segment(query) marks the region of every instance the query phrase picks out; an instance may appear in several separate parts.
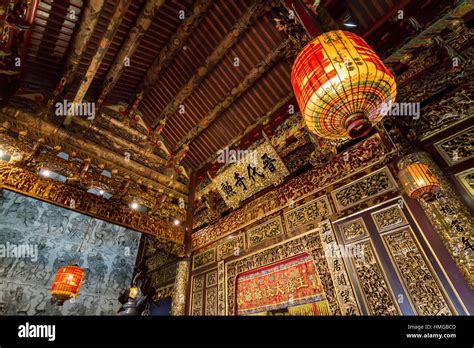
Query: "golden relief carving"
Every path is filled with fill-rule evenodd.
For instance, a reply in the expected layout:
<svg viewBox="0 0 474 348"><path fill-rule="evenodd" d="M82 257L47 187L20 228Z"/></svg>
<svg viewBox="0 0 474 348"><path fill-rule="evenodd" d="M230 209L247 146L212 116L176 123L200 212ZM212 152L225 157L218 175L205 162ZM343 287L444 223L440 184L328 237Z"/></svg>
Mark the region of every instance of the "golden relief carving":
<svg viewBox="0 0 474 348"><path fill-rule="evenodd" d="M361 315L360 308L357 302L354 290L352 287L348 273L340 250L330 221L326 220L321 223L319 228L322 245L326 253L326 257L328 261L330 273L336 290L336 294L340 305L341 311L343 315Z"/></svg>
<svg viewBox="0 0 474 348"><path fill-rule="evenodd" d="M464 171L456 174L455 175L456 178L469 195L471 199L474 199L474 168L470 168L470 169Z"/></svg>
<svg viewBox="0 0 474 348"><path fill-rule="evenodd" d="M203 289L199 291L193 292L192 296L191 307L191 315L194 316L199 316L203 315Z"/></svg>
<svg viewBox="0 0 474 348"><path fill-rule="evenodd" d="M164 268L157 271L151 273L151 283L153 287L158 287L165 283L171 281L175 278L176 274L176 265L172 265L174 266Z"/></svg>
<svg viewBox="0 0 474 348"><path fill-rule="evenodd" d="M351 242L368 236L368 231L362 218L358 218L353 220L352 220L339 225L339 229L345 242Z"/></svg>
<svg viewBox="0 0 474 348"><path fill-rule="evenodd" d="M338 211L341 211L367 200L371 198L396 189L397 185L392 175L387 167L384 167L377 171L361 178L331 192L331 194L334 199Z"/></svg>
<svg viewBox="0 0 474 348"><path fill-rule="evenodd" d="M285 218L288 229L290 231L309 222L323 219L328 217L332 213L328 199L325 195L310 202L306 203L291 210L285 213Z"/></svg>
<svg viewBox="0 0 474 348"><path fill-rule="evenodd" d="M198 275L193 277L193 281L192 285L193 287L193 291L202 290L204 287L204 275Z"/></svg>
<svg viewBox="0 0 474 348"><path fill-rule="evenodd" d="M217 285L206 289L205 310L205 315L207 315L214 316L218 314L217 309Z"/></svg>
<svg viewBox="0 0 474 348"><path fill-rule="evenodd" d="M156 290L154 295L153 296L153 301L158 301L165 298L170 297L172 297L173 291L173 285L168 285L170 286L163 287Z"/></svg>
<svg viewBox="0 0 474 348"><path fill-rule="evenodd" d="M248 237L249 247L259 244L265 240L282 234L283 232L282 224L280 215L277 217L266 222L251 229L246 232Z"/></svg>
<svg viewBox="0 0 474 348"><path fill-rule="evenodd" d="M245 249L244 233L239 235L217 246L217 256L218 260L221 260L233 255L238 255L241 251Z"/></svg>
<svg viewBox="0 0 474 348"><path fill-rule="evenodd" d="M366 303L370 315L397 315L401 314L396 306L392 292L377 258L376 259L375 251L370 240L360 241L352 245L357 246L363 251L358 253L352 253L350 257L357 275Z"/></svg>
<svg viewBox="0 0 474 348"><path fill-rule="evenodd" d="M399 205L398 204L373 213L371 214L377 228L379 232L383 232L389 230L399 227L408 223L404 214Z"/></svg>
<svg viewBox="0 0 474 348"><path fill-rule="evenodd" d="M218 264L218 315L225 315L225 284L225 268L224 261L219 261Z"/></svg>
<svg viewBox="0 0 474 348"><path fill-rule="evenodd" d="M192 248L197 249L225 236L261 218L288 206L290 200L294 201L304 196L311 194L336 181L342 179L384 159L387 153L379 135L375 134L347 150L348 155L341 154L337 155L326 165L312 169L296 177L289 180L284 184L273 190L261 196L225 217L220 219L218 223L206 227L192 234Z"/></svg>
<svg viewBox="0 0 474 348"><path fill-rule="evenodd" d="M176 316L180 316L185 315L186 309L186 294L188 277L190 262L189 258L186 257L177 262L177 266L176 275L173 292L172 298L171 309L171 315Z"/></svg>
<svg viewBox="0 0 474 348"><path fill-rule="evenodd" d="M243 257L225 264L226 279L225 279L227 299L226 315L235 315L234 299L236 276L241 273L268 265L284 259L304 253L308 253L312 256L313 260L317 260L317 269L329 303L330 310L333 315L341 315L341 311L339 303L337 299L334 286L329 269L325 254L318 231L314 231L298 237L277 244L249 255Z"/></svg>
<svg viewBox="0 0 474 348"><path fill-rule="evenodd" d="M447 163L451 166L456 164L470 159L474 157L474 147L472 144L474 137L474 125L466 130L457 133L439 142L435 143L435 147L440 154Z"/></svg>
<svg viewBox="0 0 474 348"><path fill-rule="evenodd" d="M400 230L393 231L382 236L384 242L388 251L396 266L398 274L410 298L415 310L418 315L450 315L455 314L451 309L433 273L428 266L426 258L415 241L410 227L405 227Z"/></svg>
<svg viewBox="0 0 474 348"><path fill-rule="evenodd" d="M216 253L214 248L213 248L211 249L210 249L200 253L193 256L193 269L195 269L206 265L215 261L216 261Z"/></svg>
<svg viewBox="0 0 474 348"><path fill-rule="evenodd" d="M183 253L184 234L183 230L167 222L155 217L135 211L130 210L127 206L114 201L106 201L101 197L97 197L75 187L45 178L41 178L35 173L30 172L26 170L8 165L0 165L0 184L3 188L29 196L50 203L70 209L72 208L76 211L153 236L162 242L162 247L171 253L178 254Z"/></svg>

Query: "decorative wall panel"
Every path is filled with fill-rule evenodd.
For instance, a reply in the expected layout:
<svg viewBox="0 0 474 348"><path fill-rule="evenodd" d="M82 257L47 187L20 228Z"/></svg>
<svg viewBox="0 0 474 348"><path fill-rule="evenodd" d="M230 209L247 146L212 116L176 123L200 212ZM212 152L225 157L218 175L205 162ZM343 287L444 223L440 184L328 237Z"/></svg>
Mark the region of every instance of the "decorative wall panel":
<svg viewBox="0 0 474 348"><path fill-rule="evenodd" d="M228 240L217 246L217 254L218 260L221 260L233 255L238 255L241 251L245 249L245 245L244 234L241 234Z"/></svg>
<svg viewBox="0 0 474 348"><path fill-rule="evenodd" d="M474 168L471 168L467 170L456 174L455 175L456 178L469 195L471 199L474 199Z"/></svg>
<svg viewBox="0 0 474 348"><path fill-rule="evenodd" d="M192 290L195 291L202 290L204 287L204 275L201 274L193 277Z"/></svg>
<svg viewBox="0 0 474 348"><path fill-rule="evenodd" d="M435 143L435 147L440 154L447 163L451 166L458 163L465 161L474 157L474 149L472 144L474 137L474 125L472 127L457 133L439 142Z"/></svg>
<svg viewBox="0 0 474 348"><path fill-rule="evenodd" d="M326 218L332 213L328 199L326 195L321 197L297 207L285 213L285 218L288 230L291 230L312 221L319 220Z"/></svg>
<svg viewBox="0 0 474 348"><path fill-rule="evenodd" d="M280 215L277 217L266 222L251 229L246 232L248 239L249 247L259 244L265 240L283 234L283 229Z"/></svg>
<svg viewBox="0 0 474 348"><path fill-rule="evenodd" d="M317 260L317 269L327 298L329 303L330 311L333 315L341 315L340 307L336 297L334 286L331 277L328 264L326 260L324 252L318 231L313 231L274 245L236 260L231 261L225 264L226 270L226 315L235 315L234 298L236 275L271 264L306 252L312 256L313 260Z"/></svg>
<svg viewBox="0 0 474 348"><path fill-rule="evenodd" d="M205 315L209 315L214 316L218 314L217 309L217 300L218 296L217 285L206 289L205 311Z"/></svg>
<svg viewBox="0 0 474 348"><path fill-rule="evenodd" d="M215 248L211 248L213 249L210 249L200 253L193 256L193 269L195 269L204 266L213 262L216 261L216 255Z"/></svg>
<svg viewBox="0 0 474 348"><path fill-rule="evenodd" d="M347 242L352 242L363 238L368 237L368 231L362 218L358 218L351 220L340 225L339 224L339 229L343 238L344 242L349 243Z"/></svg>
<svg viewBox="0 0 474 348"><path fill-rule="evenodd" d="M9 191L3 190L0 194L0 245L7 247L25 245L31 247L34 252L28 258L0 257L0 314L7 315L115 315L120 307L117 296L130 285L139 242L140 234L122 227L111 224ZM54 277L60 266L76 263L87 271L77 299L73 303L69 300L61 308L50 301L51 297L49 291Z"/></svg>
<svg viewBox="0 0 474 348"><path fill-rule="evenodd" d="M401 314L395 303L393 294L391 291L390 286L384 275L383 271L377 258L374 249L370 240L354 243L362 248L363 253L353 253L350 257L357 275L365 300L370 315L397 315Z"/></svg>
<svg viewBox="0 0 474 348"><path fill-rule="evenodd" d="M422 315L448 315L455 314L450 308L439 285L434 275L428 266L426 258L415 241L410 227L408 226L381 236L397 270L397 272L409 296L417 314Z"/></svg>
<svg viewBox="0 0 474 348"><path fill-rule="evenodd" d="M225 315L225 266L224 261L220 261L219 263L218 261L218 315Z"/></svg>
<svg viewBox="0 0 474 348"><path fill-rule="evenodd" d="M314 262L311 256L306 253L267 266L246 272L237 276L236 292L237 312L238 315L246 315L291 307L315 302L322 313L327 314L329 310L327 300Z"/></svg>
<svg viewBox="0 0 474 348"><path fill-rule="evenodd" d="M392 175L387 167L383 168L346 185L331 192L333 198L336 205L337 210L341 211L374 197L396 189L397 185Z"/></svg>
<svg viewBox="0 0 474 348"><path fill-rule="evenodd" d="M295 200L315 192L336 181L358 172L367 167L383 160L386 155L386 151L379 135L375 135L364 140L345 151L349 155L338 154L328 164L321 167L316 167L290 180L273 190L255 199L241 208L222 218L219 222L201 229L192 235L192 245L193 251L228 235L280 209L287 207L291 199Z"/></svg>
<svg viewBox="0 0 474 348"><path fill-rule="evenodd" d="M269 141L266 140L254 149L248 150L248 155L232 164L216 177L212 179L212 184L217 190L228 206L234 208L238 207L241 202L267 187L273 184L276 185L282 183L284 179L289 173L284 163Z"/></svg>
<svg viewBox="0 0 474 348"><path fill-rule="evenodd" d="M212 286L217 285L217 280L218 282L217 275L217 269L206 274L206 286L208 287Z"/></svg>
<svg viewBox="0 0 474 348"><path fill-rule="evenodd" d="M398 204L397 205L391 206L387 208L380 210L371 214L375 224L379 232L383 232L389 230L402 226L408 223L403 212Z"/></svg>
<svg viewBox="0 0 474 348"><path fill-rule="evenodd" d="M191 311L191 315L195 316L199 316L203 315L203 290L201 290L192 293Z"/></svg>
<svg viewBox="0 0 474 348"><path fill-rule="evenodd" d="M350 279L340 250L331 224L329 220L321 222L319 230L320 232L321 240L329 266L330 273L336 290L336 294L340 305L341 311L343 315L359 315L361 314L359 306L356 299L354 290L352 287Z"/></svg>

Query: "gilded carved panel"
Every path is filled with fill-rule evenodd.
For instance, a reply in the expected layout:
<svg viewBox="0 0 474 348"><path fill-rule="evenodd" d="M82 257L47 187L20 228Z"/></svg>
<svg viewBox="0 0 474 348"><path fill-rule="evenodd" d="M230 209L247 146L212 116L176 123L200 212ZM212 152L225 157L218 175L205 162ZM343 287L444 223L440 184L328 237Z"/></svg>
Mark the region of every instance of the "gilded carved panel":
<svg viewBox="0 0 474 348"><path fill-rule="evenodd" d="M350 258L356 272L357 277L370 315L397 315L401 314L396 304L388 282L384 274L376 255L372 244L370 240L364 240L356 244L361 252L351 254Z"/></svg>
<svg viewBox="0 0 474 348"><path fill-rule="evenodd" d="M244 234L241 234L228 240L217 246L217 254L218 260L221 260L233 255L237 255L241 252L240 251L245 249L245 245Z"/></svg>
<svg viewBox="0 0 474 348"><path fill-rule="evenodd" d="M206 289L205 311L205 315L207 315L214 316L218 314L217 309L218 309L217 302L218 296L217 285Z"/></svg>
<svg viewBox="0 0 474 348"><path fill-rule="evenodd" d="M338 211L342 211L357 204L385 193L396 189L397 185L392 175L387 167L384 167L379 170L365 176L346 185L331 192L333 198Z"/></svg>
<svg viewBox="0 0 474 348"><path fill-rule="evenodd" d="M192 296L191 307L191 315L194 316L199 316L203 315L203 289L199 291L193 292Z"/></svg>
<svg viewBox="0 0 474 348"><path fill-rule="evenodd" d="M378 211L371 214L378 231L382 232L394 229L401 226L408 224L405 216L402 210L398 204L397 204Z"/></svg>
<svg viewBox="0 0 474 348"><path fill-rule="evenodd" d="M259 244L265 240L282 234L283 232L282 224L280 215L277 217L246 231L248 239L249 247Z"/></svg>
<svg viewBox="0 0 474 348"><path fill-rule="evenodd" d="M470 169L464 171L456 174L455 175L456 178L469 195L471 199L474 199L474 168L470 168Z"/></svg>
<svg viewBox="0 0 474 348"><path fill-rule="evenodd" d="M193 287L193 291L202 290L204 287L204 275L198 275L193 277L193 281L192 285Z"/></svg>
<svg viewBox="0 0 474 348"><path fill-rule="evenodd" d="M323 219L329 216L332 212L328 200L327 196L322 196L310 202L306 203L291 210L285 213L285 218L287 226L289 231L305 224L312 221L319 220Z"/></svg>
<svg viewBox="0 0 474 348"><path fill-rule="evenodd" d="M447 163L451 166L458 163L465 161L474 157L474 148L472 142L474 138L474 126L469 127L471 128L466 129L436 143L435 142L435 147L440 154Z"/></svg>
<svg viewBox="0 0 474 348"><path fill-rule="evenodd" d="M451 315L456 313L450 307L439 285L438 281L428 265L427 260L414 238L410 227L408 226L381 236L397 270L397 272L403 284L415 310L418 315Z"/></svg>
<svg viewBox="0 0 474 348"><path fill-rule="evenodd" d="M336 296L333 282L330 273L328 264L318 231L314 231L305 234L274 245L225 264L226 304L226 315L234 315L235 311L234 297L236 276L241 273L268 265L306 252L310 254L314 260L318 260L317 267L329 304L330 310L333 315L341 315L341 310Z"/></svg>
<svg viewBox="0 0 474 348"><path fill-rule="evenodd" d="M369 234L366 226L362 218L361 217L354 219L339 225L339 229L343 238L345 243L352 242L367 237Z"/></svg>
<svg viewBox="0 0 474 348"><path fill-rule="evenodd" d="M206 265L216 261L216 255L215 248L213 248L202 252L193 256L193 269L199 268Z"/></svg>
<svg viewBox="0 0 474 348"><path fill-rule="evenodd" d="M336 290L336 294L340 305L341 311L343 315L361 315L360 308L357 302L354 290L351 284L344 261L335 236L333 228L329 220L321 222L319 230L323 247L327 258L332 279Z"/></svg>
<svg viewBox="0 0 474 348"><path fill-rule="evenodd" d="M217 268L218 274L218 315L225 315L225 268L224 261L220 261L219 263L218 261L218 270Z"/></svg>

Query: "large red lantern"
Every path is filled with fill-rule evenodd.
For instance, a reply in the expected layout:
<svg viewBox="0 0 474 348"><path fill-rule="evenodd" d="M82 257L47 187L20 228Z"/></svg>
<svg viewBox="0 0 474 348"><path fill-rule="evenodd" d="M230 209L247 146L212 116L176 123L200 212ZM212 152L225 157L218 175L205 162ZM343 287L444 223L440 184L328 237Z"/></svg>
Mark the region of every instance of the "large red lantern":
<svg viewBox="0 0 474 348"><path fill-rule="evenodd" d="M293 65L291 80L297 100L305 121L309 129L320 137L329 138L357 138L365 136L374 124L381 120L389 111L396 96L396 83L392 74L385 66L381 60L364 40L353 33L337 30L322 34L309 43L299 54Z"/></svg>
<svg viewBox="0 0 474 348"><path fill-rule="evenodd" d="M62 305L66 300L77 297L84 277L85 271L78 266L64 266L59 269L57 273L51 288L51 295L57 299L58 305Z"/></svg>

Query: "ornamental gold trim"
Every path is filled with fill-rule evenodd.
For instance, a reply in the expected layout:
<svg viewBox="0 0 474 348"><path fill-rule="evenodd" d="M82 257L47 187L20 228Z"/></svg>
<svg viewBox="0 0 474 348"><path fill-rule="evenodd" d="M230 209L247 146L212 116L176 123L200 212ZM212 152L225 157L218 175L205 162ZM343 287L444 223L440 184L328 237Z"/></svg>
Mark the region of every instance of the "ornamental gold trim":
<svg viewBox="0 0 474 348"><path fill-rule="evenodd" d="M474 153L473 149L472 140L474 137L474 126L472 126L467 129L463 130L452 135L435 143L434 146L446 163L450 166L466 161L470 159L474 158Z"/></svg>
<svg viewBox="0 0 474 348"><path fill-rule="evenodd" d="M399 204L395 204L375 212L372 212L371 215L373 221L376 227L379 232L383 232L391 230L399 227L408 224L408 222L404 213Z"/></svg>

